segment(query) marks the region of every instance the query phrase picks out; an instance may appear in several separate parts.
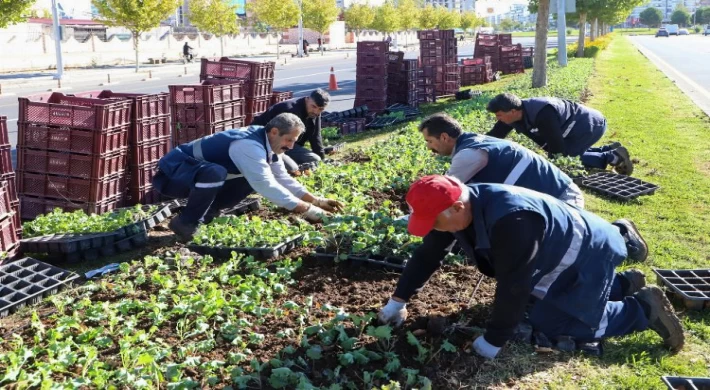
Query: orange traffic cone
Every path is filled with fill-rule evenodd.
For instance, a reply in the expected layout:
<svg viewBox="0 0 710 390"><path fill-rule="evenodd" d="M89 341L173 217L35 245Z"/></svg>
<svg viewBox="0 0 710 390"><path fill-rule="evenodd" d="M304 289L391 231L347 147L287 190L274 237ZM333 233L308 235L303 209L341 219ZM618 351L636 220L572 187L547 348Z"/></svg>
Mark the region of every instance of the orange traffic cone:
<svg viewBox="0 0 710 390"><path fill-rule="evenodd" d="M331 71L329 82L329 90L332 91L339 90L334 72L334 68L332 67L331 66L330 73Z"/></svg>

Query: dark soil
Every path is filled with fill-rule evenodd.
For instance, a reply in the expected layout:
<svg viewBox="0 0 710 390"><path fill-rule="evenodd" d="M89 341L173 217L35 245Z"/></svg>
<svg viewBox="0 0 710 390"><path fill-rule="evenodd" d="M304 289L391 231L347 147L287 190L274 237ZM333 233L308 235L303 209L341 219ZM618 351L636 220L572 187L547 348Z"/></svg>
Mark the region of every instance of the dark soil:
<svg viewBox="0 0 710 390"><path fill-rule="evenodd" d="M360 163L367 162L371 161L371 157L359 150L349 151L343 155L340 161L345 162L351 162Z"/></svg>
<svg viewBox="0 0 710 390"><path fill-rule="evenodd" d="M372 211L381 208L384 201L391 201L393 205L393 208L399 209L406 214L409 214L409 209L405 199L406 194L406 190L396 190L389 188L391 189L377 190L372 190L366 194L376 200L368 205L368 209Z"/></svg>

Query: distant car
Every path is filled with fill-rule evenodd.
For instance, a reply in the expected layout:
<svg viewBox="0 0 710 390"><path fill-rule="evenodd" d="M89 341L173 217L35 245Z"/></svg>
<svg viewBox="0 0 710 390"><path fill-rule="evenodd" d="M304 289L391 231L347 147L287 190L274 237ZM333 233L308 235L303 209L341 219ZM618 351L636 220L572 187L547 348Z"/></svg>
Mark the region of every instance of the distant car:
<svg viewBox="0 0 710 390"><path fill-rule="evenodd" d="M659 28L655 35L655 37L668 37L670 36L668 31L664 28Z"/></svg>
<svg viewBox="0 0 710 390"><path fill-rule="evenodd" d="M710 35L710 25L707 25L705 28L704 32L704 36Z"/></svg>
<svg viewBox="0 0 710 390"><path fill-rule="evenodd" d="M689 33L688 29L682 28L683 29L679 29L678 34L679 35L689 35Z"/></svg>

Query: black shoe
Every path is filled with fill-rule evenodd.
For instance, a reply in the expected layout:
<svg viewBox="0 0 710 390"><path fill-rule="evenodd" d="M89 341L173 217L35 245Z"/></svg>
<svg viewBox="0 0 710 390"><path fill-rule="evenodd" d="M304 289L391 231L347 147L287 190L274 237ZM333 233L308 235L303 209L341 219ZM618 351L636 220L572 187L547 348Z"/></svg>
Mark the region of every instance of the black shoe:
<svg viewBox="0 0 710 390"><path fill-rule="evenodd" d="M623 297L631 296L642 289L646 285L645 274L641 271L637 269L630 269L618 273L617 276L624 278L627 283L621 283L625 287L622 292Z"/></svg>
<svg viewBox="0 0 710 390"><path fill-rule="evenodd" d="M639 292L633 295L642 305L649 321L649 328L653 330L663 338L664 344L674 352L678 352L684 346L684 336L682 326L679 319L675 314L672 305L661 289L656 286L643 287Z"/></svg>
<svg viewBox="0 0 710 390"><path fill-rule="evenodd" d="M208 224L212 222L215 218L218 218L224 215L221 210L215 210L210 208L207 212L203 218L204 224Z"/></svg>
<svg viewBox="0 0 710 390"><path fill-rule="evenodd" d="M604 148L605 148L608 150L614 150L623 146L622 145L620 142L612 142L612 143L605 146Z"/></svg>
<svg viewBox="0 0 710 390"><path fill-rule="evenodd" d="M645 261L648 255L648 246L633 222L626 219L620 219L612 223L619 229L619 230L625 241L627 250L627 257L636 262L640 262Z"/></svg>
<svg viewBox="0 0 710 390"><path fill-rule="evenodd" d="M617 162L613 165L616 172L623 175L631 175L633 172L633 163L631 160L628 150L625 147L621 146L611 151L617 156Z"/></svg>
<svg viewBox="0 0 710 390"><path fill-rule="evenodd" d="M193 225L184 223L180 220L179 216L174 218L169 222L168 226L178 237L182 241L187 242L191 241L197 229L197 225Z"/></svg>

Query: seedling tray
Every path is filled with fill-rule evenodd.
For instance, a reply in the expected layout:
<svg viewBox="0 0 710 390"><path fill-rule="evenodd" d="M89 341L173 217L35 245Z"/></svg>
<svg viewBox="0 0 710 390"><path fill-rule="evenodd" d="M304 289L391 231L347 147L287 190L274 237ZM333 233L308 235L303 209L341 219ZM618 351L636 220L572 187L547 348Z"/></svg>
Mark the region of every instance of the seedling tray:
<svg viewBox="0 0 710 390"><path fill-rule="evenodd" d="M114 243L116 236L115 232L107 232L109 233L71 234L55 234L36 237L21 240L21 250L26 253L58 253L65 254L93 249L97 249Z"/></svg>
<svg viewBox="0 0 710 390"><path fill-rule="evenodd" d="M679 377L663 376L662 378L663 382L667 385L669 389L674 390L710 390L710 378L688 377Z"/></svg>
<svg viewBox="0 0 710 390"><path fill-rule="evenodd" d="M308 170L314 171L318 166L319 164L319 162L312 162L308 163L300 164L298 167L301 172Z"/></svg>
<svg viewBox="0 0 710 390"><path fill-rule="evenodd" d="M396 271L400 271L404 269L407 263L408 259L396 257L388 257L377 255L370 255L366 257L350 254L348 254L346 261L351 265L357 267L362 266L375 269L386 269ZM318 247L314 255L315 259L321 262L328 263L334 262L337 256L336 254L328 253L323 247Z"/></svg>
<svg viewBox="0 0 710 390"><path fill-rule="evenodd" d="M338 143L334 145L324 147L324 152L327 154L339 152L344 148L345 144L344 142L342 143Z"/></svg>
<svg viewBox="0 0 710 390"><path fill-rule="evenodd" d="M365 126L369 129L377 129L382 128L396 124L404 121L397 118L391 117L378 117Z"/></svg>
<svg viewBox="0 0 710 390"><path fill-rule="evenodd" d="M257 248L239 247L223 247L203 245L196 245L194 244L188 245L188 249L202 255L209 255L216 258L226 259L231 258L231 253L234 252L252 256L257 260L266 260L286 254L298 246L302 242L303 236L299 235L291 239L274 247Z"/></svg>
<svg viewBox="0 0 710 390"><path fill-rule="evenodd" d="M32 258L25 258L0 266L0 318L5 317L25 306L39 303L45 297L55 294L64 287L72 284L79 276L74 273L50 265Z"/></svg>
<svg viewBox="0 0 710 390"><path fill-rule="evenodd" d="M250 211L255 211L260 209L260 203L259 199L245 199L235 206L224 210L221 212L226 215L242 215L247 213Z"/></svg>
<svg viewBox="0 0 710 390"><path fill-rule="evenodd" d="M654 269L659 284L667 286L677 295L683 300L687 308L695 310L700 310L704 308L710 308L710 269L682 270L672 270Z"/></svg>
<svg viewBox="0 0 710 390"><path fill-rule="evenodd" d="M654 184L650 183L628 176L616 174L608 172L600 172L581 179L582 186L613 198L624 200L630 200L642 195L652 195L660 187Z"/></svg>

